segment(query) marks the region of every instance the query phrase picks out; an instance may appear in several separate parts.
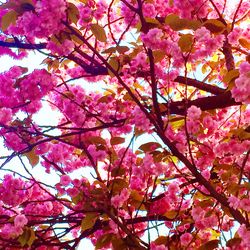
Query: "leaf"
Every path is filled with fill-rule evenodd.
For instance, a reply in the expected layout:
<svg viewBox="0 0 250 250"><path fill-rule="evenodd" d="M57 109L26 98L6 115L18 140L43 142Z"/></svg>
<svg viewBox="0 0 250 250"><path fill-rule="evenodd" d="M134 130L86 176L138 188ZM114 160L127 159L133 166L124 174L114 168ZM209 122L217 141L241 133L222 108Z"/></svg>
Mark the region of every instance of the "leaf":
<svg viewBox="0 0 250 250"><path fill-rule="evenodd" d="M175 219L179 214L179 212L177 211L171 210L169 211L165 213L164 212L164 216L165 216L170 219Z"/></svg>
<svg viewBox="0 0 250 250"><path fill-rule="evenodd" d="M156 63L162 61L165 57L166 53L162 50L155 50L154 52L153 50L153 54L155 62Z"/></svg>
<svg viewBox="0 0 250 250"><path fill-rule="evenodd" d="M33 148L32 150L24 154L28 159L30 164L32 167L36 166L39 162L39 156L35 153L35 149Z"/></svg>
<svg viewBox="0 0 250 250"><path fill-rule="evenodd" d="M78 8L72 3L68 3L68 10L67 8L68 13L68 17L69 19L72 23L77 24L80 14Z"/></svg>
<svg viewBox="0 0 250 250"><path fill-rule="evenodd" d="M119 61L117 57L111 57L108 62L109 64L113 69L113 70L118 71L120 67L120 65ZM113 77L114 76L113 72L109 69L108 70L109 75Z"/></svg>
<svg viewBox="0 0 250 250"><path fill-rule="evenodd" d="M48 71L53 70L57 70L58 69L60 64L59 60L56 59L52 61L48 64Z"/></svg>
<svg viewBox="0 0 250 250"><path fill-rule="evenodd" d="M98 217L98 214L96 213L89 212L91 213L87 213L84 219L82 220L81 225L81 230L84 231L89 229L93 227L94 226L96 221Z"/></svg>
<svg viewBox="0 0 250 250"><path fill-rule="evenodd" d="M113 145L121 144L125 142L125 138L119 137L112 137L110 140L110 144Z"/></svg>
<svg viewBox="0 0 250 250"><path fill-rule="evenodd" d="M17 15L16 11L12 10L6 13L6 14L2 16L1 21L1 27L2 31L6 31L8 27L12 24L14 25L15 24L17 19Z"/></svg>
<svg viewBox="0 0 250 250"><path fill-rule="evenodd" d="M199 246L198 250L212 250L218 247L219 241L220 240L213 240L209 241L204 244L200 247Z"/></svg>
<svg viewBox="0 0 250 250"><path fill-rule="evenodd" d="M239 238L234 238L229 240L228 240L226 244L226 246L231 248L234 249L236 248L233 248L239 246L242 240Z"/></svg>
<svg viewBox="0 0 250 250"><path fill-rule="evenodd" d="M75 204L78 204L81 200L82 202L83 196L82 192L81 191L80 193L73 197L71 197L72 202Z"/></svg>
<svg viewBox="0 0 250 250"><path fill-rule="evenodd" d="M1 9L11 9L15 8L17 4L13 2L9 1L5 3L1 3L0 8Z"/></svg>
<svg viewBox="0 0 250 250"><path fill-rule="evenodd" d="M93 137L89 137L88 140L90 142L94 144L97 144L106 145L106 143L105 139L104 139L99 136L91 136Z"/></svg>
<svg viewBox="0 0 250 250"><path fill-rule="evenodd" d="M228 83L229 83L237 78L238 78L239 74L239 70L237 69L233 69L235 70L231 70L227 72L223 78L223 82Z"/></svg>
<svg viewBox="0 0 250 250"><path fill-rule="evenodd" d="M168 15L165 19L165 24L167 24L175 31L177 31L185 28L184 24L181 21L180 23L180 19L178 15L174 14L172 14Z"/></svg>
<svg viewBox="0 0 250 250"><path fill-rule="evenodd" d="M102 53L115 53L116 51L116 47L111 47L109 48L104 50Z"/></svg>
<svg viewBox="0 0 250 250"><path fill-rule="evenodd" d="M138 191L134 190L132 190L130 194L129 203L130 204L136 208L136 210L140 210L145 211L147 210L143 202L144 200L144 196L141 195Z"/></svg>
<svg viewBox="0 0 250 250"><path fill-rule="evenodd" d="M193 35L189 34L185 34L181 36L178 42L178 44L182 52L190 52L192 48L193 42Z"/></svg>
<svg viewBox="0 0 250 250"><path fill-rule="evenodd" d="M166 236L160 236L153 242L157 245L163 245L161 244L166 245L168 241L168 237Z"/></svg>
<svg viewBox="0 0 250 250"><path fill-rule="evenodd" d="M216 34L222 33L226 28L226 25L224 24L220 21L216 19L210 19L206 21L203 23L203 27L204 26L213 33Z"/></svg>
<svg viewBox="0 0 250 250"><path fill-rule="evenodd" d="M184 117L174 117L174 118L169 120L170 123L172 128L175 129L175 130L183 127L185 123L185 121Z"/></svg>
<svg viewBox="0 0 250 250"><path fill-rule="evenodd" d="M70 36L72 40L73 41L79 44L83 44L83 41L77 36L73 34L70 35Z"/></svg>
<svg viewBox="0 0 250 250"><path fill-rule="evenodd" d="M112 169L111 174L112 177L119 177L120 175L120 177L125 175L126 171L124 168L120 167L115 167L117 168Z"/></svg>
<svg viewBox="0 0 250 250"><path fill-rule="evenodd" d="M103 27L97 24L92 24L90 30L91 28L91 30L93 34L96 38L98 40L101 42L106 42L107 38L105 31Z"/></svg>
<svg viewBox="0 0 250 250"><path fill-rule="evenodd" d="M33 243L36 238L34 230L31 228L25 228L22 234L18 238L18 240L21 246L24 247L26 245L28 245L30 247Z"/></svg>
<svg viewBox="0 0 250 250"><path fill-rule="evenodd" d="M133 83L134 88L137 89L141 89L139 90L144 91L145 90L143 86L136 81L136 82Z"/></svg>
<svg viewBox="0 0 250 250"><path fill-rule="evenodd" d="M122 54L128 51L129 51L129 47L125 46L117 46L116 49L120 54Z"/></svg>
<svg viewBox="0 0 250 250"><path fill-rule="evenodd" d="M243 38L240 38L239 41L240 45L247 49L250 49L250 42Z"/></svg>
<svg viewBox="0 0 250 250"><path fill-rule="evenodd" d="M213 229L210 230L211 235L211 239L214 240L219 238L220 236L220 232Z"/></svg>
<svg viewBox="0 0 250 250"><path fill-rule="evenodd" d="M114 195L119 194L123 189L128 187L128 184L126 180L122 178L118 178L111 180L109 183L108 189L111 190L112 190L113 194Z"/></svg>
<svg viewBox="0 0 250 250"><path fill-rule="evenodd" d="M113 238L112 241L112 246L113 248L111 249L116 250L127 250L127 246L126 244L122 239L118 238Z"/></svg>
<svg viewBox="0 0 250 250"><path fill-rule="evenodd" d="M28 246L31 247L36 238L36 236L34 231L31 227L30 229L30 236L28 241L27 242Z"/></svg>
<svg viewBox="0 0 250 250"><path fill-rule="evenodd" d="M244 128L241 128L237 129L233 131L232 130L232 134L236 136L241 140L246 140L250 139L250 132L247 132Z"/></svg>
<svg viewBox="0 0 250 250"><path fill-rule="evenodd" d="M138 148L144 152L149 152L161 147L162 147L159 143L153 142L150 142L143 144Z"/></svg>
<svg viewBox="0 0 250 250"><path fill-rule="evenodd" d="M95 244L95 249L99 249L104 247L108 245L111 241L112 239L115 235L111 233L107 234L103 234L100 238L99 237L96 243Z"/></svg>
<svg viewBox="0 0 250 250"><path fill-rule="evenodd" d="M195 30L201 27L201 22L200 22L196 20L182 19L180 19L178 15L174 14L169 14L165 19L165 24L167 24L175 31L177 31L187 29Z"/></svg>

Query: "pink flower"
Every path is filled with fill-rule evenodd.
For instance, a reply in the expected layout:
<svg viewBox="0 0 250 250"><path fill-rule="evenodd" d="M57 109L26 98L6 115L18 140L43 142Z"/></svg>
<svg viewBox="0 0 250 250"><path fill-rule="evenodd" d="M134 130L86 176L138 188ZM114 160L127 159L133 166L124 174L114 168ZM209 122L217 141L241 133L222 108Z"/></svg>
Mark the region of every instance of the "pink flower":
<svg viewBox="0 0 250 250"><path fill-rule="evenodd" d="M197 41L201 42L205 42L210 39L211 35L209 30L204 27L201 28L196 30L195 33L195 37Z"/></svg>
<svg viewBox="0 0 250 250"><path fill-rule="evenodd" d="M145 17L156 18L154 17L158 14L157 13L155 9L155 5L150 3L146 4L144 4L143 7L143 12Z"/></svg>
<svg viewBox="0 0 250 250"><path fill-rule="evenodd" d="M115 196L111 198L111 203L114 207L119 208L123 206L123 205L128 199L130 195L130 191L128 189L124 188L119 195L115 195Z"/></svg>
<svg viewBox="0 0 250 250"><path fill-rule="evenodd" d="M240 73L239 79L238 77L235 81L235 85L232 90L232 97L238 102L242 102L249 105L250 101L250 64L246 62L244 62L240 65L239 69Z"/></svg>
<svg viewBox="0 0 250 250"><path fill-rule="evenodd" d="M242 238L242 244L241 242L242 247L247 247L244 249L249 249L250 247L250 231L248 230L247 229L245 225L243 225L245 224L241 225L238 231L239 236Z"/></svg>
<svg viewBox="0 0 250 250"><path fill-rule="evenodd" d="M60 184L64 186L68 186L71 182L71 178L67 175L62 175L60 179Z"/></svg>
<svg viewBox="0 0 250 250"><path fill-rule="evenodd" d="M168 247L162 244L160 245L156 245L155 243L151 243L150 245L150 249L153 250L168 250Z"/></svg>
<svg viewBox="0 0 250 250"><path fill-rule="evenodd" d="M192 234L188 233L184 233L183 236L182 234L180 238L181 242L181 243L183 246L187 246L191 241L193 237Z"/></svg>
<svg viewBox="0 0 250 250"><path fill-rule="evenodd" d="M14 219L14 223L15 227L20 228L24 227L28 222L28 221L25 215L21 214L19 215L17 215Z"/></svg>
<svg viewBox="0 0 250 250"><path fill-rule="evenodd" d="M201 115L201 109L193 105L192 106L188 108L187 113L187 117L191 119L192 121L192 119L195 120L199 119Z"/></svg>
<svg viewBox="0 0 250 250"><path fill-rule="evenodd" d="M153 49L159 48L159 47L161 44L162 38L164 34L163 34L162 30L157 28L152 28L154 29L150 29L147 34L142 34L141 37L142 41L146 44L145 45Z"/></svg>
<svg viewBox="0 0 250 250"><path fill-rule="evenodd" d="M6 124L11 121L12 117L12 110L9 108L1 108L0 111L0 123Z"/></svg>
<svg viewBox="0 0 250 250"><path fill-rule="evenodd" d="M228 198L229 206L235 209L237 209L239 206L240 201L237 197L233 196L232 196Z"/></svg>
<svg viewBox="0 0 250 250"><path fill-rule="evenodd" d="M201 172L201 173L203 177L207 180L211 179L210 178L210 171L207 169L206 169Z"/></svg>
<svg viewBox="0 0 250 250"><path fill-rule="evenodd" d="M250 199L246 198L245 198L240 201L240 205L239 205L241 209L246 210L244 211L250 212Z"/></svg>

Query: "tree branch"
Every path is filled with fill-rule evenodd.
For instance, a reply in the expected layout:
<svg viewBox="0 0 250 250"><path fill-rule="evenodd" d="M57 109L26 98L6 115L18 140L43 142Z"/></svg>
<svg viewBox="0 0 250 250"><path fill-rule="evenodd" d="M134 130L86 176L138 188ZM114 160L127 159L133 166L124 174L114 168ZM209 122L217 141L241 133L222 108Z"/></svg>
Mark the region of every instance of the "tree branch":
<svg viewBox="0 0 250 250"><path fill-rule="evenodd" d="M37 50L42 49L46 49L47 43L32 44L17 42L19 41L11 42L0 41L0 45L1 47L16 48L26 49L30 50L39 49Z"/></svg>
<svg viewBox="0 0 250 250"><path fill-rule="evenodd" d="M224 93L226 90L219 87L204 83L204 82L195 79L189 78L187 78L183 76L179 76L173 81L180 83L190 86L192 86L210 93L217 95Z"/></svg>
<svg viewBox="0 0 250 250"><path fill-rule="evenodd" d="M168 110L165 111L161 114L165 115L170 114L174 114L185 115L186 113L186 109L193 105L199 107L202 111L210 110L218 108L224 108L232 106L240 105L243 103L237 102L232 98L231 93L232 92L228 91L216 96L211 96L200 98L198 98L194 100L185 100L173 102L168 103Z"/></svg>

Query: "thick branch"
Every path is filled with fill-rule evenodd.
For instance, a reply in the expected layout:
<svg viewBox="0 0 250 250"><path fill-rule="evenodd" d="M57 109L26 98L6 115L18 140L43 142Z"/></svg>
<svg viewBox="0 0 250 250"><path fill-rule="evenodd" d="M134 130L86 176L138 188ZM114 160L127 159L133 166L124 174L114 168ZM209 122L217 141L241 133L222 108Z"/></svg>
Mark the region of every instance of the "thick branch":
<svg viewBox="0 0 250 250"><path fill-rule="evenodd" d="M217 95L221 94L225 92L225 89L223 89L219 87L204 83L204 82L196 80L191 78L187 78L183 76L179 76L173 81L180 83L190 86L192 86L210 93Z"/></svg>
<svg viewBox="0 0 250 250"><path fill-rule="evenodd" d="M232 98L231 94L232 93L228 91L226 92L216 96L212 96L200 98L198 98L194 100L184 100L180 101L172 102L168 104L168 108L169 110L163 112L163 115L170 114L174 114L185 115L186 111L187 108L193 105L197 106L198 107L203 111L215 109L221 108L220 109L228 107L237 105L241 105L243 103L237 102Z"/></svg>
<svg viewBox="0 0 250 250"><path fill-rule="evenodd" d="M153 53L151 49L148 49L148 56L150 64L151 80L152 97L153 105L155 111L156 117L160 127L163 128L164 124L163 122L161 113L158 100L157 97L157 82L155 76L155 71L154 58Z"/></svg>
<svg viewBox="0 0 250 250"><path fill-rule="evenodd" d="M226 33L225 35L225 40L223 46L222 51L225 57L225 61L227 70L229 71L234 69L235 68L235 64L232 51L232 47L228 40L227 35Z"/></svg>
<svg viewBox="0 0 250 250"><path fill-rule="evenodd" d="M173 221L173 219L171 219L165 216L161 215L148 215L148 216L132 218L133 219L126 219L125 222L127 224L135 224L143 222L154 221Z"/></svg>
<svg viewBox="0 0 250 250"><path fill-rule="evenodd" d="M45 49L47 45L47 43L32 44L17 42L19 41L11 42L0 41L0 46L2 47L15 48L28 49L32 50L37 49Z"/></svg>

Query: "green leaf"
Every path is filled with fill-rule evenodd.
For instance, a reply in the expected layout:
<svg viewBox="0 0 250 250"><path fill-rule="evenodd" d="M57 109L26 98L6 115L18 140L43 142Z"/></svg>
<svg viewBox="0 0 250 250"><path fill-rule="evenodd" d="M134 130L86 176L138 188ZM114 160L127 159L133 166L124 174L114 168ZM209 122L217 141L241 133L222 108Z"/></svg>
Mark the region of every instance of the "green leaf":
<svg viewBox="0 0 250 250"><path fill-rule="evenodd" d="M96 221L98 217L98 215L99 214L95 213L89 212L91 213L87 213L84 219L82 220L81 225L81 230L84 231L93 227L94 226Z"/></svg>
<svg viewBox="0 0 250 250"><path fill-rule="evenodd" d="M12 24L14 25L15 24L17 19L17 15L16 11L12 10L10 11L4 15L2 16L1 21L1 27L2 31L6 31L8 27Z"/></svg>
<svg viewBox="0 0 250 250"><path fill-rule="evenodd" d="M30 164L31 164L32 167L36 166L39 162L39 156L35 153L35 149L33 148L32 150L24 154L28 159Z"/></svg>
<svg viewBox="0 0 250 250"><path fill-rule="evenodd" d="M178 42L178 44L182 52L190 52L192 48L193 42L193 35L189 34L185 34L181 36Z"/></svg>
<svg viewBox="0 0 250 250"><path fill-rule="evenodd" d="M91 30L93 34L96 38L98 41L102 42L106 42L107 38L105 31L103 27L97 24L92 24L90 30L91 28Z"/></svg>
<svg viewBox="0 0 250 250"><path fill-rule="evenodd" d="M125 142L125 138L119 137L112 137L110 140L110 144L113 145L121 144Z"/></svg>

